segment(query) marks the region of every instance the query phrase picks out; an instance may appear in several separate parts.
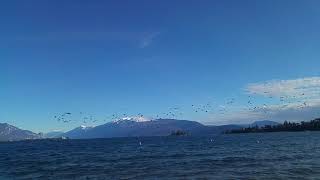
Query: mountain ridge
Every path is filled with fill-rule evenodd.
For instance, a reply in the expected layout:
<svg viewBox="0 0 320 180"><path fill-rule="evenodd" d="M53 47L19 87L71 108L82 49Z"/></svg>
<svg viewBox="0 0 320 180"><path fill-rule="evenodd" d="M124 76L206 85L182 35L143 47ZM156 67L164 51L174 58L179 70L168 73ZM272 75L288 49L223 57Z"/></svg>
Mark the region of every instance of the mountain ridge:
<svg viewBox="0 0 320 180"><path fill-rule="evenodd" d="M208 136L222 133L228 130L235 129L239 129L251 126L255 123L259 123L260 126L269 125L270 122L277 123L272 121L264 122L256 121L252 124L244 125L231 124L216 126L212 126L204 125L196 121L183 120L171 119L159 119L144 121L138 121L126 118L115 121L110 122L94 127L88 129L84 129L79 127L65 133L63 136L68 137L72 139L80 139L101 138L124 137L154 136L167 136L171 134L176 131L184 131L193 136Z"/></svg>
<svg viewBox="0 0 320 180"><path fill-rule="evenodd" d="M23 130L11 125L7 123L0 123L0 141L15 141L31 139L40 139L41 137L41 135L28 130Z"/></svg>
<svg viewBox="0 0 320 180"><path fill-rule="evenodd" d="M66 132L55 131L46 133L42 135L41 133L37 134L31 131L21 129L6 123L0 123L0 141L14 141L31 139L54 138L67 137L73 139L82 139L101 138L124 137L158 136L167 136L177 131L185 132L189 135L194 136L208 136L222 133L228 131L228 130L239 129L246 127L253 127L257 126L262 127L266 125L275 125L280 123L266 120L260 121L256 121L250 124L229 124L216 126L214 125L205 125L195 121L171 119L162 119L128 118L123 118L116 121L109 122L104 124L93 127L81 126L77 127Z"/></svg>

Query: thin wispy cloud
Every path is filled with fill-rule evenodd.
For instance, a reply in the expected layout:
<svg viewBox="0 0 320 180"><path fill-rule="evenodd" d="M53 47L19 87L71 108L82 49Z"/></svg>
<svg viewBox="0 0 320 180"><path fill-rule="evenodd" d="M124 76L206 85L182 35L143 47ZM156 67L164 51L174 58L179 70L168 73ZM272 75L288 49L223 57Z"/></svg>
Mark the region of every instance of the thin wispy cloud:
<svg viewBox="0 0 320 180"><path fill-rule="evenodd" d="M288 80L273 80L257 83L251 83L245 86L245 92L253 98L253 104L236 108L223 114L216 114L210 117L210 120L216 124L241 123L249 123L258 120L272 120L280 122L286 121L296 121L309 120L320 117L320 77L307 77ZM263 98L268 99L268 103L261 104L258 103L254 104L254 98L260 99Z"/></svg>
<svg viewBox="0 0 320 180"><path fill-rule="evenodd" d="M275 80L259 83L255 83L247 85L246 89L248 93L266 96L280 97L283 96L289 96L293 97L294 96L298 97L303 95L305 97L319 97L320 93L320 77L306 77L308 78L303 78L288 80Z"/></svg>
<svg viewBox="0 0 320 180"><path fill-rule="evenodd" d="M320 77L307 77L303 78L294 79L286 80L273 80L265 82L259 83L255 83L247 85L246 89L248 93L258 95L275 99L273 103L265 105L263 108L258 108L254 110L255 113L259 113L274 120L292 120L290 121L302 120L315 117L315 115L319 115L320 105Z"/></svg>
<svg viewBox="0 0 320 180"><path fill-rule="evenodd" d="M160 32L152 32L128 31L123 31L119 30L117 31L77 31L47 32L31 33L25 32L14 36L10 36L4 37L9 41L13 43L29 42L38 43L57 43L61 42L66 43L89 43L87 42L94 43L109 44L113 45L116 44L120 44L126 46L130 46L136 48L136 47L143 48L149 47L154 41L157 36L159 36Z"/></svg>
<svg viewBox="0 0 320 180"><path fill-rule="evenodd" d="M270 120L278 122L282 122L286 120L291 121L299 122L305 120L309 120L314 119L320 117L320 103L314 104L301 109L294 107L282 108L278 106L267 107L263 109L261 108L257 110L244 110L234 111L221 115L217 114L210 117L209 120L202 121L207 124L216 124L214 125L223 124L248 124L260 120Z"/></svg>
<svg viewBox="0 0 320 180"><path fill-rule="evenodd" d="M151 45L156 37L160 35L160 32L152 32L154 33L150 33L144 36L141 41L140 44L140 48L145 48Z"/></svg>

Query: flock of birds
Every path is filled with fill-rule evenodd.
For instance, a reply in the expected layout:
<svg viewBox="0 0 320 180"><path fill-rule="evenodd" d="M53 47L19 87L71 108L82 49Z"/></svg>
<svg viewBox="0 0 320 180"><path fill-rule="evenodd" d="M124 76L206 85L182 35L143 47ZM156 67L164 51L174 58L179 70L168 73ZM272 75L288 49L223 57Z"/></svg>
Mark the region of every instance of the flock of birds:
<svg viewBox="0 0 320 180"><path fill-rule="evenodd" d="M243 100L238 103L235 98L230 98L226 100L224 104L217 105L212 102L208 102L200 105L192 104L188 107L179 107L177 106L168 108L166 112L154 115L154 119L162 119L167 118L176 119L180 117L184 114L183 110L188 110L188 112L199 113L204 113L217 114L224 115L235 110L239 109L243 111L258 112L267 114L272 111L274 107L279 110L283 109L288 108L294 103L297 109L303 109L308 107L308 99L305 93L302 93L298 95L290 96L283 96L277 97L273 96L267 91L263 93L265 97L272 101L273 105L269 105L266 103L261 104L251 95L247 95L247 99L244 103ZM82 112L77 113L65 112L65 113L54 115L54 119L59 122L67 123L72 121L81 120L83 124L91 123L95 123L102 120L104 122L112 120L115 121L127 117L147 118L144 114L140 113L136 114L120 113L115 113L107 116L103 119L98 120L95 116Z"/></svg>

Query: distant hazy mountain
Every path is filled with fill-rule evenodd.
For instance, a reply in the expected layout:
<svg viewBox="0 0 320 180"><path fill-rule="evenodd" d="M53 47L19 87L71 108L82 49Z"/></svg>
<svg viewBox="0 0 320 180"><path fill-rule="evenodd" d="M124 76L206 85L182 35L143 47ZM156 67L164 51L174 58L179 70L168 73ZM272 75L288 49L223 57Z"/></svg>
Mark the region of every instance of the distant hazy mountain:
<svg viewBox="0 0 320 180"><path fill-rule="evenodd" d="M51 132L46 133L42 136L44 136L44 138L56 138L60 137L65 133L61 131L53 131Z"/></svg>
<svg viewBox="0 0 320 180"><path fill-rule="evenodd" d="M91 127L81 126L79 127L78 127L61 135L62 136L63 136L71 138L85 138L86 134L87 136L87 131L93 128Z"/></svg>
<svg viewBox="0 0 320 180"><path fill-rule="evenodd" d="M250 127L256 127L254 126L263 127L267 125L271 125L272 126L280 124L279 123L272 121L268 120L264 120L262 121L256 121L251 124Z"/></svg>
<svg viewBox="0 0 320 180"><path fill-rule="evenodd" d="M133 118L127 118L113 122L110 122L102 125L91 128L83 127L79 127L68 132L62 135L71 138L99 138L122 137L127 137L150 136L169 136L172 132L180 130L184 131L191 135L196 136L206 136L220 133L226 130L241 128L241 126L234 125L216 126L206 126L200 123L193 121L182 120L168 119L146 120L137 119Z"/></svg>
<svg viewBox="0 0 320 180"><path fill-rule="evenodd" d="M240 129L244 127L244 125L230 124L226 125L214 126L208 126L215 130L216 133L222 133L228 130L236 129Z"/></svg>
<svg viewBox="0 0 320 180"><path fill-rule="evenodd" d="M13 126L6 123L0 123L0 141L13 141L29 139L37 139L41 138L41 135L37 134L27 130L22 130L18 128Z"/></svg>

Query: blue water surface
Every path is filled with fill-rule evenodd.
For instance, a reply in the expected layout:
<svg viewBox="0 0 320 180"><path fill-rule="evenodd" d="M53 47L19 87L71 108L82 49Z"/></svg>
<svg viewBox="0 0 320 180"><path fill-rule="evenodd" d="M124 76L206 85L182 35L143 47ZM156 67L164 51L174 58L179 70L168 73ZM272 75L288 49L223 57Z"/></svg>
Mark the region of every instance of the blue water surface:
<svg viewBox="0 0 320 180"><path fill-rule="evenodd" d="M277 133L235 134L229 134L210 137L154 137L122 138L79 140L41 140L0 143L0 179L320 179L320 132L283 132Z"/></svg>

